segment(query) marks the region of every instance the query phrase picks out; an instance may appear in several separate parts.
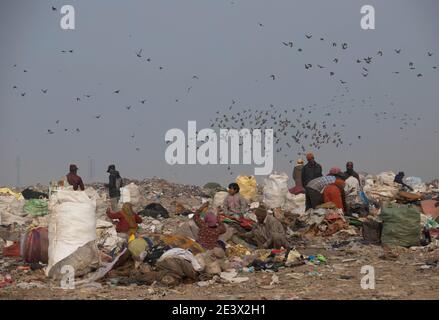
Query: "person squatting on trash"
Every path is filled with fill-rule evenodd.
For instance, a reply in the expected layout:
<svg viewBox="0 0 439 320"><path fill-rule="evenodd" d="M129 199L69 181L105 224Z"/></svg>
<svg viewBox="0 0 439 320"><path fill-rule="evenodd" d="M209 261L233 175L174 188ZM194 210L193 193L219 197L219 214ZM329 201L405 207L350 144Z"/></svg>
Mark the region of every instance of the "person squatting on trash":
<svg viewBox="0 0 439 320"><path fill-rule="evenodd" d="M219 243L219 235L226 233L226 228L224 224L220 222L219 218L215 214L210 211L208 211L204 219L202 219L199 212L195 213L194 218L195 222L199 228L198 234L198 238L197 242L199 242L205 249L209 250L213 249L217 247L221 247Z"/></svg>
<svg viewBox="0 0 439 320"><path fill-rule="evenodd" d="M111 219L119 220L116 226L116 232L126 234L129 238L137 232L138 227L138 223L142 223L142 218L138 214L133 212L132 203L124 203L121 210L118 212L112 212L110 208L107 209L107 216Z"/></svg>
<svg viewBox="0 0 439 320"><path fill-rule="evenodd" d="M121 194L120 193L120 188L123 186L122 179L114 164L113 164L108 167L107 172L108 174L109 172L109 182L107 186L109 190L109 195L111 206L111 210L116 211L118 210L118 203L120 199Z"/></svg>
<svg viewBox="0 0 439 320"><path fill-rule="evenodd" d="M75 164L71 164L69 170L69 174L66 175L67 183L68 181L69 185L73 186L73 190L77 191L79 187L80 191L84 191L84 185L82 179L79 175L77 175L78 168Z"/></svg>
<svg viewBox="0 0 439 320"><path fill-rule="evenodd" d="M224 201L223 206L223 214L234 216L239 218L243 216L247 209L248 204L246 200L239 193L240 189L238 183L230 183L228 187L228 194Z"/></svg>
<svg viewBox="0 0 439 320"><path fill-rule="evenodd" d="M290 245L287 239L286 235L285 230L281 222L272 215L267 214L267 210L263 207L260 207L255 210L255 214L257 218L257 223L253 227L252 231L245 233L241 233L240 236L241 237L250 243L255 245L259 248L264 249L279 249L282 247L286 249L290 249Z"/></svg>

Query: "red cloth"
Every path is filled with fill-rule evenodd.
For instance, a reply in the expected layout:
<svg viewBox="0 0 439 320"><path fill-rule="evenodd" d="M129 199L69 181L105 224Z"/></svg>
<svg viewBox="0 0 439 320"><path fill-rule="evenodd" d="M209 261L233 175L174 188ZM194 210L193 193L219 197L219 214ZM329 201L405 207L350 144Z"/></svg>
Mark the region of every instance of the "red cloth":
<svg viewBox="0 0 439 320"><path fill-rule="evenodd" d="M69 184L73 186L74 191L78 190L78 187L83 191L85 188L82 180L81 177L74 173L70 172L66 177Z"/></svg>
<svg viewBox="0 0 439 320"><path fill-rule="evenodd" d="M341 209L344 211L345 209L343 205L343 203L341 191L339 187L335 184L329 184L324 190L323 195L324 203L329 202L331 202L335 204L337 208Z"/></svg>
<svg viewBox="0 0 439 320"><path fill-rule="evenodd" d="M107 212L107 216L111 219L117 219L119 220L116 226L116 231L119 233L126 233L128 232L130 228L129 224L124 217L122 213L123 212L111 212L109 209ZM137 223L141 223L142 221L141 217L138 214L134 213L135 221Z"/></svg>
<svg viewBox="0 0 439 320"><path fill-rule="evenodd" d="M232 216L222 214L218 216L220 216L220 220L223 221L226 219L235 221L240 224L241 227L247 230L251 230L253 226L256 222L250 219L244 218L245 217L240 217L239 219Z"/></svg>
<svg viewBox="0 0 439 320"><path fill-rule="evenodd" d="M289 192L292 194L297 195L303 193L305 193L305 191L303 187L301 186L296 186L294 187L289 189Z"/></svg>
<svg viewBox="0 0 439 320"><path fill-rule="evenodd" d="M209 227L206 222L202 219L199 214L194 214L194 220L199 228L198 236L198 240L197 242L201 244L204 248L209 250L219 246L218 241L220 235L226 232L226 228L225 228L224 224L220 223L217 227Z"/></svg>

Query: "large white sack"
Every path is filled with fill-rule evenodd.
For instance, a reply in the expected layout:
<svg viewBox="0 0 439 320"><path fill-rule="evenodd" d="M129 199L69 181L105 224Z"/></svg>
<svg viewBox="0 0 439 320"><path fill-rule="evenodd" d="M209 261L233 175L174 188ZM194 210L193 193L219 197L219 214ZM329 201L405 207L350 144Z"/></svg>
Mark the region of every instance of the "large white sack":
<svg viewBox="0 0 439 320"><path fill-rule="evenodd" d="M139 205L140 205L141 200L141 196L140 189L136 184L132 183L131 183L126 186L125 186L120 189L121 193L121 197L120 201L122 204L125 203L130 203L135 207Z"/></svg>
<svg viewBox="0 0 439 320"><path fill-rule="evenodd" d="M282 208L283 210L301 214L305 212L305 205L306 199L305 194L301 194L295 195L288 192L286 196L286 199L284 204Z"/></svg>
<svg viewBox="0 0 439 320"><path fill-rule="evenodd" d="M395 173L391 171L386 171L388 172L383 172L377 175L377 182L382 185L384 185L393 186L394 184Z"/></svg>
<svg viewBox="0 0 439 320"><path fill-rule="evenodd" d="M59 190L51 199L49 205L50 214L48 231L49 243L48 253L49 257L48 266L45 273L48 274L51 268L58 262L72 254L79 248L92 241L96 240L96 219L95 215L96 205L96 200L90 199L84 191Z"/></svg>
<svg viewBox="0 0 439 320"><path fill-rule="evenodd" d="M408 185L412 187L414 192L420 193L428 191L427 190L427 186L424 182L423 184L421 177L417 177L411 176L412 177L408 177L404 178L404 182Z"/></svg>
<svg viewBox="0 0 439 320"><path fill-rule="evenodd" d="M0 214L4 211L6 211L11 214L18 216L26 216L27 214L24 210L24 206L26 202L25 198L18 199L14 196L10 195L6 196L0 196Z"/></svg>
<svg viewBox="0 0 439 320"><path fill-rule="evenodd" d="M214 196L213 205L214 208L222 207L226 198L228 194L228 192L222 191L218 191L220 192L216 192Z"/></svg>
<svg viewBox="0 0 439 320"><path fill-rule="evenodd" d="M274 173L264 180L263 197L263 202L270 208L275 208L282 207L285 202L287 194L289 193L288 188L288 175L285 173L279 173L281 174Z"/></svg>

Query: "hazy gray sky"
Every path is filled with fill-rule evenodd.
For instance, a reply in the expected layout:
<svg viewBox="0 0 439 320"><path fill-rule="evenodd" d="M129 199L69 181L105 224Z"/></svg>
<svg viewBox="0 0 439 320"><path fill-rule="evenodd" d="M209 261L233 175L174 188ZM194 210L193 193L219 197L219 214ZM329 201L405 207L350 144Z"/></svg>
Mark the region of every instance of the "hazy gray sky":
<svg viewBox="0 0 439 320"><path fill-rule="evenodd" d="M115 163L123 176L138 179L156 176L179 182L199 184L214 180L224 184L241 172L251 174L254 166L234 167L235 176L230 176L225 166L169 166L165 161L165 132L173 127L187 130L187 120L197 120L197 128L206 128L218 109L226 112L233 98L236 102L235 109L265 109L271 104L282 109L315 104L321 107L321 114L316 113L310 119L320 121L333 96L343 93L340 83L328 75L329 69L334 70L338 78L347 81L350 91L346 99L370 99L371 108L354 107L348 114L348 102L333 109L347 108L330 121L347 124L342 135L353 145L336 149L332 144L315 152L325 172L333 165L343 166L348 159L354 161L358 170L378 173L385 170L404 170L407 174L429 179L438 177L437 160L439 153L438 132L439 70L431 68L439 65L439 1L383 0L311 0L303 1L281 0L266 1L262 0L171 0L87 1L3 0L0 6L0 185L16 185L16 156L21 158L21 184L45 183L65 175L69 163L76 163L84 180L89 182L89 157L95 161L94 180L105 181L107 164ZM373 114L385 110L401 117L404 113L422 120L400 131L400 122L389 120L376 123ZM60 28L60 7L69 3L76 8L76 31L65 31ZM376 30L365 31L360 28L360 7L366 4L374 5L376 12ZM299 148L290 149L291 158L274 155L275 170L291 173L290 159L296 159ZM355 59L374 56L367 79L363 77ZM304 70L304 63L328 65L324 72ZM348 50L332 49L331 42L350 44ZM416 72L409 71L408 62L415 62ZM283 41L295 43L292 49L281 45ZM375 57L378 50L383 50L383 58ZM304 34L313 34L313 39L306 39ZM340 59L337 65L331 61L336 57ZM135 56L142 49L142 59ZM46 134L48 129L55 131L53 135ZM275 82L268 77L276 73ZM402 48L399 56L393 51ZM418 72L423 74L422 78L415 77ZM56 12L51 10L52 5L58 8ZM100 114L102 118L98 120L93 117ZM428 58L427 51L435 53ZM49 89L45 95L40 89ZM72 49L73 53L60 53Z"/></svg>

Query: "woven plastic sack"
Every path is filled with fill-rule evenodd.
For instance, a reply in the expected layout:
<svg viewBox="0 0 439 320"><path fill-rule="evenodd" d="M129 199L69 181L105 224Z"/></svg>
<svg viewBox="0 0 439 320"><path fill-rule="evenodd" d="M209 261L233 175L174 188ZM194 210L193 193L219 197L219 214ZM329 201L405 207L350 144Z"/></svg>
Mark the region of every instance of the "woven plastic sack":
<svg viewBox="0 0 439 320"><path fill-rule="evenodd" d="M380 216L383 223L382 237L381 238L383 244L407 247L414 246L418 246L420 241L420 212L414 207L410 205L392 204L394 203L383 206Z"/></svg>

